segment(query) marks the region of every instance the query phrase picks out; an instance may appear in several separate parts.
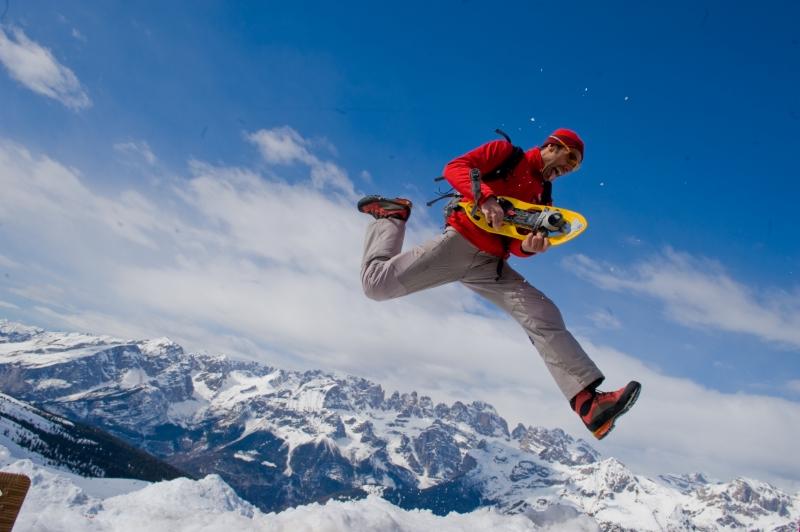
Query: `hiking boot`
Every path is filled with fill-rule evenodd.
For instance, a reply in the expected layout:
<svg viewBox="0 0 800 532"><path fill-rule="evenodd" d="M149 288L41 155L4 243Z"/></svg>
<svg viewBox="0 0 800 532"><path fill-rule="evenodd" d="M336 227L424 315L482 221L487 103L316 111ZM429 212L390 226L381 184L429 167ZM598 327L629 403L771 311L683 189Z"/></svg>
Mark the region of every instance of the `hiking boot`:
<svg viewBox="0 0 800 532"><path fill-rule="evenodd" d="M386 218L395 218L405 221L409 218L412 206L412 202L408 199L400 198L391 199L375 195L370 195L363 198L357 203L358 211L372 215L375 219Z"/></svg>
<svg viewBox="0 0 800 532"><path fill-rule="evenodd" d="M570 402L573 409L579 415L586 426L597 439L602 439L610 433L614 426L616 419L628 411L633 406L639 395L642 386L637 381L631 381L628 385L614 392L601 392L590 389L585 389L577 394Z"/></svg>

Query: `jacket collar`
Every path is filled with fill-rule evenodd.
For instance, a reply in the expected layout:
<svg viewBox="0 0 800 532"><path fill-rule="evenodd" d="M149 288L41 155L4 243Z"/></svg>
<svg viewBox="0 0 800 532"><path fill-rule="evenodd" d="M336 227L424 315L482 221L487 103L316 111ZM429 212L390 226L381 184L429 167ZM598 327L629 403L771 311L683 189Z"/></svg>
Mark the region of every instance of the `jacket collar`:
<svg viewBox="0 0 800 532"><path fill-rule="evenodd" d="M541 178L543 178L542 173L544 165L541 155L539 147L535 147L528 150L525 154L526 159L532 172Z"/></svg>

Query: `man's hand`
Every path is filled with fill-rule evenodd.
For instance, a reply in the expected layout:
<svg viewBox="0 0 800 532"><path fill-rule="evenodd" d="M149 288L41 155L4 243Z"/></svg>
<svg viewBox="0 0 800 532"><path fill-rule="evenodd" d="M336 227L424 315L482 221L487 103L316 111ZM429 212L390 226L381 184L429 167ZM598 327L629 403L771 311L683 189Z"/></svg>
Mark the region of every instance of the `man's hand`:
<svg viewBox="0 0 800 532"><path fill-rule="evenodd" d="M491 197L484 201L480 208L488 223L493 228L499 228L503 222L504 216L504 212L502 208L495 197Z"/></svg>
<svg viewBox="0 0 800 532"><path fill-rule="evenodd" d="M542 233L537 231L528 235L521 245L522 250L528 253L542 253L548 250L550 246L549 239L545 237Z"/></svg>

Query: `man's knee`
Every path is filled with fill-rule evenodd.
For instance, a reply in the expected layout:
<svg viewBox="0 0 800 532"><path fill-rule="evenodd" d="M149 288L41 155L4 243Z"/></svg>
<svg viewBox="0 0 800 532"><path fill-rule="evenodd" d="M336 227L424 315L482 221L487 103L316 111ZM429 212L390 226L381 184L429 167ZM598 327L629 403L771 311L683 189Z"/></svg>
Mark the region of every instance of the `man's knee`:
<svg viewBox="0 0 800 532"><path fill-rule="evenodd" d="M393 281L390 269L387 269L386 259L379 258L374 260L362 269L361 279L363 292L370 299L376 301L383 301L397 297L400 295Z"/></svg>
<svg viewBox="0 0 800 532"><path fill-rule="evenodd" d="M383 301L387 300L391 298L391 296L383 290L382 291L380 287L368 282L365 280L362 284L363 291L366 296L370 299L376 301Z"/></svg>
<svg viewBox="0 0 800 532"><path fill-rule="evenodd" d="M393 297L390 290L388 290L385 282L385 278L372 274L372 276L368 270L362 274L362 289L365 295L370 299L376 301L384 301Z"/></svg>

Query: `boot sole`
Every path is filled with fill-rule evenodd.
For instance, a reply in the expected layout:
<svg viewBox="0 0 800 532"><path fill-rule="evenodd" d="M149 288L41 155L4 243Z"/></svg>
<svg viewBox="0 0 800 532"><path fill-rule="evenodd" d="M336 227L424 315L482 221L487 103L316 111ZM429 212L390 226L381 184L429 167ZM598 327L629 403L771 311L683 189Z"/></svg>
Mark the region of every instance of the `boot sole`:
<svg viewBox="0 0 800 532"><path fill-rule="evenodd" d="M395 218L406 221L410 216L412 205L411 201L399 202L395 200L375 195L363 197L357 204L357 208L359 212L371 215L376 218ZM367 207L375 203L383 203L388 204L387 207L378 207L382 212L377 213L368 211Z"/></svg>
<svg viewBox="0 0 800 532"><path fill-rule="evenodd" d="M371 195L370 196L366 196L360 199L357 204L357 208L359 212L365 212L362 210L364 206L376 201L381 201L386 199L381 196Z"/></svg>
<svg viewBox="0 0 800 532"><path fill-rule="evenodd" d="M593 435L599 440L605 438L614 428L616 420L627 412L634 404L636 402L641 391L641 385L639 385L631 395L623 409L593 432Z"/></svg>

